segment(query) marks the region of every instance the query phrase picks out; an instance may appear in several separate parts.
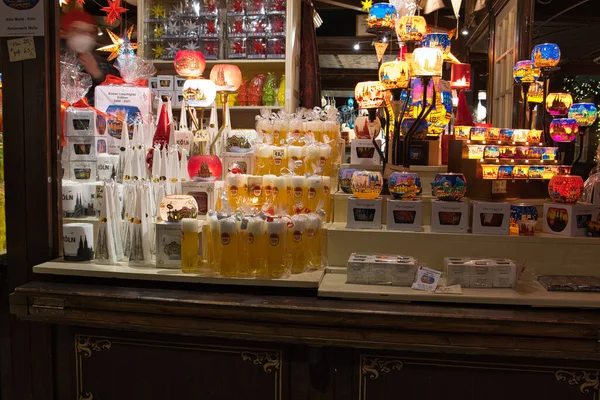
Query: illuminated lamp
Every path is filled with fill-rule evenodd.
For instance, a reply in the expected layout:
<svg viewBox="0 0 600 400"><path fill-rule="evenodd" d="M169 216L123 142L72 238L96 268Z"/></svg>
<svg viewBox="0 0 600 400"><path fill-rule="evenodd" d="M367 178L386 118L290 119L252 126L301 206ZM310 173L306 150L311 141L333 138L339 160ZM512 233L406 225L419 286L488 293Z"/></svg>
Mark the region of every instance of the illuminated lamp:
<svg viewBox="0 0 600 400"><path fill-rule="evenodd" d="M535 66L539 68L551 68L557 66L560 60L561 54L560 48L557 44L551 43L546 43L537 45L533 48L531 58Z"/></svg>
<svg viewBox="0 0 600 400"><path fill-rule="evenodd" d="M414 76L425 77L440 76L442 75L443 57L442 51L437 48L421 48L414 49L412 56L412 68Z"/></svg>
<svg viewBox="0 0 600 400"><path fill-rule="evenodd" d="M451 71L451 80L450 84L451 88L457 90L464 89L469 90L471 86L471 65L466 63L462 63L458 64L452 64Z"/></svg>
<svg viewBox="0 0 600 400"><path fill-rule="evenodd" d="M593 103L574 103L569 109L568 113L568 117L576 120L579 127L587 127L592 125L596 120L598 115L598 111L596 107Z"/></svg>
<svg viewBox="0 0 600 400"><path fill-rule="evenodd" d="M544 87L542 83L540 82L535 82L530 85L527 95L527 102L532 103L534 103L538 104L543 102L544 96Z"/></svg>
<svg viewBox="0 0 600 400"><path fill-rule="evenodd" d="M546 99L546 110L553 116L565 116L568 114L569 110L573 103L573 100L571 95L567 93L549 93Z"/></svg>
<svg viewBox="0 0 600 400"><path fill-rule="evenodd" d="M384 92L385 90L381 82L377 81L367 81L363 82L360 82L356 85L355 90L355 96L358 103L361 108L368 109L374 109L379 107L383 104L384 100Z"/></svg>
<svg viewBox="0 0 600 400"><path fill-rule="evenodd" d="M198 212L198 204L192 195L168 195L160 201L159 209L159 213L161 221L174 222L179 222L184 218L197 218Z"/></svg>
<svg viewBox="0 0 600 400"><path fill-rule="evenodd" d="M427 32L427 24L425 18L422 16L402 16L396 25L396 32L398 36L400 41L406 42L413 41L420 41Z"/></svg>
<svg viewBox="0 0 600 400"><path fill-rule="evenodd" d="M217 64L212 69L210 75L210 80L215 84L217 93L228 92L236 92L240 86L242 81L242 74L238 66L231 64Z"/></svg>
<svg viewBox="0 0 600 400"><path fill-rule="evenodd" d="M466 177L461 173L441 173L436 175L432 184L432 194L440 200L447 201L460 201L466 193Z"/></svg>
<svg viewBox="0 0 600 400"><path fill-rule="evenodd" d="M571 142L577 137L578 129L577 120L570 118L558 118L551 121L549 128L549 132L552 138L556 142Z"/></svg>
<svg viewBox="0 0 600 400"><path fill-rule="evenodd" d="M179 50L176 55L174 61L174 66L178 75L189 78L197 78L201 76L205 69L206 63L203 53L191 50Z"/></svg>
<svg viewBox="0 0 600 400"><path fill-rule="evenodd" d="M187 79L184 84L183 89L183 94L186 104L191 107L204 108L211 106L216 97L216 86L211 80L205 79Z"/></svg>
<svg viewBox="0 0 600 400"><path fill-rule="evenodd" d="M535 67L533 61L529 60L523 60L516 63L513 70L513 78L517 84L528 83L532 83L537 81L540 77L541 72L539 68Z"/></svg>
<svg viewBox="0 0 600 400"><path fill-rule="evenodd" d="M393 61L383 63L379 69L379 78L381 83L386 90L391 90L396 89L407 88L410 82L411 72L409 63L401 60L395 60Z"/></svg>
<svg viewBox="0 0 600 400"><path fill-rule="evenodd" d="M583 179L577 175L555 175L550 180L548 187L548 192L552 200L559 203L575 203L580 199L584 185Z"/></svg>
<svg viewBox="0 0 600 400"><path fill-rule="evenodd" d="M421 43L421 47L426 48L437 48L441 50L444 55L448 54L450 52L451 42L448 33L428 33L423 36Z"/></svg>
<svg viewBox="0 0 600 400"><path fill-rule="evenodd" d="M382 28L389 29L393 30L396 26L397 16L396 8L392 4L386 3L377 3L373 4L369 10L369 15L367 21L368 28L373 29L378 29Z"/></svg>
<svg viewBox="0 0 600 400"><path fill-rule="evenodd" d="M214 155L199 155L190 157L188 164L188 173L191 180L201 182L211 182L219 180L222 174L222 163L218 156Z"/></svg>
<svg viewBox="0 0 600 400"><path fill-rule="evenodd" d="M351 189L354 195L355 196L360 199L374 199L378 197L381 192L383 185L383 179L381 173L377 171L355 171L352 176L351 183Z"/></svg>
<svg viewBox="0 0 600 400"><path fill-rule="evenodd" d="M417 195L421 187L421 181L419 176L417 173L405 172L393 172L388 179L388 185L390 193L397 199L402 200L413 200Z"/></svg>

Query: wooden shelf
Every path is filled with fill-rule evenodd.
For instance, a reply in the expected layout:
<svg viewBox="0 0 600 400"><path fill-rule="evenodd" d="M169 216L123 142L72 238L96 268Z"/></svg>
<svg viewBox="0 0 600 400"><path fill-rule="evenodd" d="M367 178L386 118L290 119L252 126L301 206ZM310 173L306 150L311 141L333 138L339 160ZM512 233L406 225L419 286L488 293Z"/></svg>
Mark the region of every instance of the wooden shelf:
<svg viewBox="0 0 600 400"><path fill-rule="evenodd" d="M250 65L263 65L268 64L275 65L279 64L283 66L285 65L286 61L285 59L222 59L218 60L206 60L207 66L218 64L223 64ZM156 68L173 68L174 70L173 60L152 60L152 62Z"/></svg>

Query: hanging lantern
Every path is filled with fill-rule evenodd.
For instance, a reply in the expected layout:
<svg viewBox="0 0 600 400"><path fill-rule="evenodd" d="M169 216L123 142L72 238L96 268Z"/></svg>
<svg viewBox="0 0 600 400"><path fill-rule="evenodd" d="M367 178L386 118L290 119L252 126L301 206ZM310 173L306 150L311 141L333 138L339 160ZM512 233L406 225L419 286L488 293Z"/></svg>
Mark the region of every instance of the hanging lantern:
<svg viewBox="0 0 600 400"><path fill-rule="evenodd" d="M555 175L550 180L548 187L548 192L551 198L554 202L565 203L575 203L580 199L584 185L583 179L577 175Z"/></svg>
<svg viewBox="0 0 600 400"><path fill-rule="evenodd" d="M437 48L441 50L444 55L448 54L450 52L451 42L448 33L428 33L423 36L421 43L421 47L426 48Z"/></svg>
<svg viewBox="0 0 600 400"><path fill-rule="evenodd" d="M542 83L538 82L533 82L529 88L527 96L527 101L530 103L534 103L538 104L543 102L544 96L544 88Z"/></svg>
<svg viewBox="0 0 600 400"><path fill-rule="evenodd" d="M546 99L546 110L553 116L563 116L567 115L569 110L573 103L573 100L570 94L566 93L549 93Z"/></svg>
<svg viewBox="0 0 600 400"><path fill-rule="evenodd" d="M385 28L390 29L394 29L396 25L397 15L396 8L392 5L388 3L377 3L373 4L369 10L369 15L367 21L368 28L375 29Z"/></svg>
<svg viewBox="0 0 600 400"><path fill-rule="evenodd" d="M414 76L442 76L443 57L442 50L435 48L416 48L413 53L412 68Z"/></svg>
<svg viewBox="0 0 600 400"><path fill-rule="evenodd" d="M197 78L201 76L205 69L206 65L205 57L200 51L188 50L179 50L176 55L174 61L174 66L178 75L189 78Z"/></svg>
<svg viewBox="0 0 600 400"><path fill-rule="evenodd" d="M212 105L216 97L216 86L211 80L205 79L187 79L184 84L183 89L183 94L186 104L192 107L206 108Z"/></svg>
<svg viewBox="0 0 600 400"><path fill-rule="evenodd" d="M523 60L516 63L513 70L513 75L514 79L517 84L526 83L531 83L535 82L539 79L541 72L539 68L535 67L533 61L529 60Z"/></svg>
<svg viewBox="0 0 600 400"><path fill-rule="evenodd" d="M576 120L571 118L558 118L551 121L549 128L550 135L555 142L572 142L576 138L578 131L578 125Z"/></svg>
<svg viewBox="0 0 600 400"><path fill-rule="evenodd" d="M568 113L568 117L575 119L580 127L587 127L592 125L596 120L598 115L598 111L596 107L593 103L574 103L570 108Z"/></svg>
<svg viewBox="0 0 600 400"><path fill-rule="evenodd" d="M355 90L355 96L358 103L360 107L365 109L372 108L376 108L380 107L383 103L384 99L384 94L385 90L381 82L377 81L366 81L364 82L360 82L356 85Z"/></svg>
<svg viewBox="0 0 600 400"><path fill-rule="evenodd" d="M400 41L420 41L426 33L427 29L427 24L425 18L421 16L402 16L398 22L396 26L396 32L399 37Z"/></svg>
<svg viewBox="0 0 600 400"><path fill-rule="evenodd" d="M168 195L160 202L159 209L159 214L162 221L173 222L179 222L184 218L197 218L198 212L198 204L192 195Z"/></svg>
<svg viewBox="0 0 600 400"><path fill-rule="evenodd" d="M559 63L561 55L560 49L558 45L553 43L546 43L537 45L533 49L531 58L534 63L535 67L541 68L545 68L554 67Z"/></svg>
<svg viewBox="0 0 600 400"><path fill-rule="evenodd" d="M201 182L212 182L220 179L222 172L222 164L220 158L215 155L200 155L190 157L188 164L188 173L191 180Z"/></svg>
<svg viewBox="0 0 600 400"><path fill-rule="evenodd" d="M212 69L210 75L210 80L215 84L217 92L233 92L237 91L241 84L242 80L242 74L238 66L231 64L216 64Z"/></svg>
<svg viewBox="0 0 600 400"><path fill-rule="evenodd" d="M379 70L379 75L380 81L385 89L389 90L392 89L407 88L410 81L410 66L408 62L399 60L393 60L395 61L386 62L382 64Z"/></svg>
<svg viewBox="0 0 600 400"><path fill-rule="evenodd" d="M451 71L451 88L456 90L463 89L469 90L471 86L471 65L466 63L462 63L458 64L452 64Z"/></svg>

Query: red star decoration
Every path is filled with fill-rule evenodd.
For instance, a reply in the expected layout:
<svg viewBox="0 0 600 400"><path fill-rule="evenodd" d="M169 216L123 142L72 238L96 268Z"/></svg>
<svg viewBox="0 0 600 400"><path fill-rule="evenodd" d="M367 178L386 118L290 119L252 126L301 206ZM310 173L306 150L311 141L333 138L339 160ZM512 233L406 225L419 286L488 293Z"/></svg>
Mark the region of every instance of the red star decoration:
<svg viewBox="0 0 600 400"><path fill-rule="evenodd" d="M243 1L241 0L234 0L233 3L233 11L237 13L242 13L243 11Z"/></svg>
<svg viewBox="0 0 600 400"><path fill-rule="evenodd" d="M279 41L278 41L273 44L273 54L284 54L284 50L283 43Z"/></svg>
<svg viewBox="0 0 600 400"><path fill-rule="evenodd" d="M233 30L234 28L234 33L243 33L243 21L239 20L235 20L234 23Z"/></svg>
<svg viewBox="0 0 600 400"><path fill-rule="evenodd" d="M234 53L237 54L242 54L243 52L243 44L240 42L235 42L234 45Z"/></svg>
<svg viewBox="0 0 600 400"><path fill-rule="evenodd" d="M285 11L286 8L285 4L285 0L274 0L273 3L273 8L277 11Z"/></svg>
<svg viewBox="0 0 600 400"><path fill-rule="evenodd" d="M216 29L215 22L211 20L210 19L207 23L207 34L215 34L217 33Z"/></svg>
<svg viewBox="0 0 600 400"><path fill-rule="evenodd" d="M252 44L254 54L264 54L265 52L264 46L262 42L263 41L254 41Z"/></svg>
<svg viewBox="0 0 600 400"><path fill-rule="evenodd" d="M215 44L211 42L207 42L206 44L205 42L205 50L208 55L215 55L216 53L216 48Z"/></svg>
<svg viewBox="0 0 600 400"><path fill-rule="evenodd" d="M264 1L260 0L256 0L251 3L250 3L253 10L253 11L257 12L262 10L264 7Z"/></svg>
<svg viewBox="0 0 600 400"><path fill-rule="evenodd" d="M255 33L264 33L265 29L265 24L264 20L260 20L256 23L255 28Z"/></svg>
<svg viewBox="0 0 600 400"><path fill-rule="evenodd" d="M206 8L210 13L214 13L216 9L216 6L215 1L211 0L209 0L206 4Z"/></svg>
<svg viewBox="0 0 600 400"><path fill-rule="evenodd" d="M108 14L105 19L108 24L113 24L117 19L121 21L121 14L127 11L127 8L121 7L121 3L120 0L108 0L108 6L100 9Z"/></svg>
<svg viewBox="0 0 600 400"><path fill-rule="evenodd" d="M275 33L279 33L283 32L283 20L280 18L278 18L273 21L272 26L273 30Z"/></svg>

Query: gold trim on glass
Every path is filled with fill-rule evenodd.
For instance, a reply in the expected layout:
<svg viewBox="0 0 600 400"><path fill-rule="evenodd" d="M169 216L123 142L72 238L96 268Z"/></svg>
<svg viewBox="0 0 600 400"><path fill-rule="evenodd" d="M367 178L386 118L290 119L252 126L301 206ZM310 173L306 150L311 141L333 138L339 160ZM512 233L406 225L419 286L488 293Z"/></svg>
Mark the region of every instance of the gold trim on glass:
<svg viewBox="0 0 600 400"><path fill-rule="evenodd" d="M361 356L361 371L362 375L366 375L369 379L374 380L378 379L381 373L390 373L392 370L399 371L403 368L403 362L399 360L393 359L387 360L375 357Z"/></svg>
<svg viewBox="0 0 600 400"><path fill-rule="evenodd" d="M554 373L555 377L557 381L565 381L571 386L579 385L579 389L582 394L588 394L590 393L589 389L591 388L597 391L600 387L600 371L589 372L584 370L572 371L559 370Z"/></svg>
<svg viewBox="0 0 600 400"><path fill-rule="evenodd" d="M90 358L94 352L92 351L99 352L103 350L109 350L113 344L109 340L101 339L96 339L88 337L80 336L76 336L76 342L77 352L82 355L86 358Z"/></svg>
<svg viewBox="0 0 600 400"><path fill-rule="evenodd" d="M280 353L261 352L259 353L247 351L243 351L241 356L244 361L251 361L255 365L259 365L263 366L263 371L269 374L273 372L273 370L280 370Z"/></svg>

